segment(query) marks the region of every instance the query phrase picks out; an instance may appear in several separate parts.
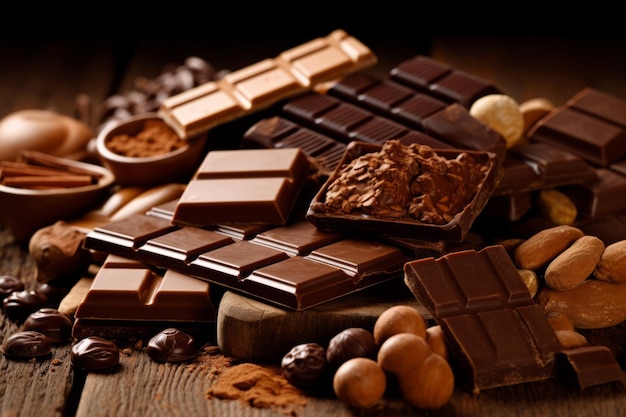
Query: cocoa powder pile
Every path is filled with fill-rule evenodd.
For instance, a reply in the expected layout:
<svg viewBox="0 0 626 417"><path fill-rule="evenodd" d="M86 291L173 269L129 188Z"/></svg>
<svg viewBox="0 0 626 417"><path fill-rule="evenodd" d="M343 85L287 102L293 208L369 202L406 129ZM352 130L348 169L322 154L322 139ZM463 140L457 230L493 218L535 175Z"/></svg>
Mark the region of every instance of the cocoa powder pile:
<svg viewBox="0 0 626 417"><path fill-rule="evenodd" d="M186 142L177 135L165 122L155 119L150 119L145 122L143 129L135 135L122 134L114 135L107 139L106 145L108 149L117 154L129 157L144 157L164 154L175 150L185 145Z"/></svg>
<svg viewBox="0 0 626 417"><path fill-rule="evenodd" d="M216 380L206 393L208 399L216 398L223 400L237 400L249 406L257 408L270 408L278 410L285 415L294 416L307 404L307 398L303 392L288 382L282 374L281 368L277 365L262 365L251 363L240 363L223 369L223 372L219 373Z"/></svg>

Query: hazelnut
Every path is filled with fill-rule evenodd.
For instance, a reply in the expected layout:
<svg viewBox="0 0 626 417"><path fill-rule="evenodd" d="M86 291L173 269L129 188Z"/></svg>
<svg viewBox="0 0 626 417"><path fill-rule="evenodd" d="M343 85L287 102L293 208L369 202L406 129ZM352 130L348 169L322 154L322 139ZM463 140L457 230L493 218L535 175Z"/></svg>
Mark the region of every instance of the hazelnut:
<svg viewBox="0 0 626 417"><path fill-rule="evenodd" d="M416 368L411 372L406 372L398 376L399 384L402 395L405 401L418 408L423 409L434 409L439 408L446 404L450 399L454 391L455 383L454 373L448 361L441 356L433 353L426 357L424 361Z"/></svg>
<svg viewBox="0 0 626 417"><path fill-rule="evenodd" d="M348 328L339 333L330 340L326 352L326 358L328 363L333 366L337 367L347 360L356 357L366 357L371 359L375 359L378 348L374 340L373 334L369 331L363 328L354 327L356 328Z"/></svg>
<svg viewBox="0 0 626 417"><path fill-rule="evenodd" d="M377 345L381 346L384 341L395 334L402 333L412 333L424 338L426 334L426 322L423 316L413 307L406 305L395 305L385 310L376 321L373 331L374 338Z"/></svg>
<svg viewBox="0 0 626 417"><path fill-rule="evenodd" d="M440 355L446 359L448 359L448 348L446 343L445 336L443 330L440 325L436 325L426 328L426 340L427 344L431 347L432 351Z"/></svg>
<svg viewBox="0 0 626 417"><path fill-rule="evenodd" d="M377 362L368 358L358 357L347 360L339 367L335 373L333 379L333 389L339 400L350 406L364 408L370 408L377 404L382 398L386 389L386 375Z"/></svg>
<svg viewBox="0 0 626 417"><path fill-rule="evenodd" d="M508 149L520 143L523 138L524 128L524 118L518 104L512 97L502 94L490 94L477 99L470 108L469 113L474 117L501 134L506 139Z"/></svg>
<svg viewBox="0 0 626 417"><path fill-rule="evenodd" d="M412 333L398 333L385 340L379 349L377 359L378 363L383 370L396 375L406 372L411 372L413 368L421 364L426 357L432 353L432 350L426 341L424 337L419 336Z"/></svg>
<svg viewBox="0 0 626 417"><path fill-rule="evenodd" d="M556 330L555 333L556 336L563 349L570 349L589 345L589 343L585 336L579 333L574 330Z"/></svg>
<svg viewBox="0 0 626 417"><path fill-rule="evenodd" d="M569 317L563 313L559 311L548 311L545 315L549 323L554 331L563 330L573 330L575 329L573 324Z"/></svg>

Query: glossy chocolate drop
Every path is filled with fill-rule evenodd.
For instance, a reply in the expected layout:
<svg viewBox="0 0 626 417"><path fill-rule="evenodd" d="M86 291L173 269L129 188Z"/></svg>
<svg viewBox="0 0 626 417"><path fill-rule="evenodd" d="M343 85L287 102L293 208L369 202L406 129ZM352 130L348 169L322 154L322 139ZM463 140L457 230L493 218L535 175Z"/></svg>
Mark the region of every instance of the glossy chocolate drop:
<svg viewBox="0 0 626 417"><path fill-rule="evenodd" d="M13 276L8 275L0 276L0 300L3 300L12 293L16 291L21 291L25 289L24 283L18 278Z"/></svg>
<svg viewBox="0 0 626 417"><path fill-rule="evenodd" d="M3 300L3 309L6 316L13 321L23 321L32 313L42 308L50 306L49 300L46 295L33 290L23 290L13 292Z"/></svg>
<svg viewBox="0 0 626 417"><path fill-rule="evenodd" d="M198 354L194 339L193 337L175 328L167 328L150 339L146 348L146 351L153 360L159 362L181 362L195 358Z"/></svg>
<svg viewBox="0 0 626 417"><path fill-rule="evenodd" d="M34 331L23 331L13 334L6 339L3 344L3 352L6 356L19 359L27 359L40 357L48 355L51 353L51 345L48 339L44 334Z"/></svg>
<svg viewBox="0 0 626 417"><path fill-rule="evenodd" d="M72 346L71 353L71 360L74 367L87 371L107 369L118 365L120 360L120 355L119 350L115 344L111 341L97 336L90 336L79 341Z"/></svg>
<svg viewBox="0 0 626 417"><path fill-rule="evenodd" d="M30 330L37 331L47 336L51 344L56 344L68 342L71 336L72 322L70 318L56 309L45 307L47 308L42 308L35 312L30 314L26 319L24 323L24 330Z"/></svg>

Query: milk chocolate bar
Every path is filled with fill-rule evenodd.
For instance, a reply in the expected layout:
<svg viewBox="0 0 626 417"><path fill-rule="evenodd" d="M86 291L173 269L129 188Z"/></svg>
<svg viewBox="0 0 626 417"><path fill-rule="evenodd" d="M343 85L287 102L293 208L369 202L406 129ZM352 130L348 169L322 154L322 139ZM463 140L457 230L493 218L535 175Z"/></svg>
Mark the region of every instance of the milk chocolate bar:
<svg viewBox="0 0 626 417"><path fill-rule="evenodd" d="M84 247L132 259L157 268L165 268L291 309L302 310L388 280L401 277L404 263L410 259L400 248L374 239L349 238L337 233L318 230L314 225L304 220L268 229L247 240L236 240L219 231L219 227L198 229L192 226L174 226L160 212L161 216L139 214L95 228L86 235Z"/></svg>
<svg viewBox="0 0 626 417"><path fill-rule="evenodd" d="M230 73L221 79L206 83L168 98L161 104L158 113L176 132L181 138L190 138L207 131L217 125L238 118L269 106L281 100L304 92L323 82L369 67L377 62L377 58L371 50L357 39L339 28L327 36L318 38L283 52L273 59L266 59L239 70Z"/></svg>
<svg viewBox="0 0 626 417"><path fill-rule="evenodd" d="M211 297L208 283L172 270L158 270L138 261L109 254L97 273L89 290L75 312L75 321L71 335L79 340L88 336L119 338L149 336L167 327L174 327L207 337L216 320L216 310Z"/></svg>
<svg viewBox="0 0 626 417"><path fill-rule="evenodd" d="M299 148L286 148L282 149L255 149L215 150L208 153L181 196L177 204L172 223L199 226L205 226L214 224L245 221L250 223L285 224L309 173L310 164L305 154Z"/></svg>
<svg viewBox="0 0 626 417"><path fill-rule="evenodd" d="M458 175L467 175L480 165L482 169L479 174L481 178L475 191L458 212L449 213L450 219L441 219L441 222L427 221L409 214L406 210L409 204L393 204L388 207L377 207L377 213L370 213L374 205L363 205L367 210L357 209L346 212L343 208L339 210L329 206L329 189L342 181L337 181L342 174L342 170L355 160L364 156L376 158L375 154L394 146L403 146L391 141L382 146L354 141L347 146L344 157L334 173L320 189L312 201L306 214L307 219L318 227L327 230L362 233L383 236L393 236L434 241L441 240L460 242L465 238L472 224L483 208L502 174L502 169L494 153L486 152L479 152L452 150L438 150L432 159L442 158L451 161L458 158L467 164L467 172ZM438 195L445 195L446 204L452 204L454 194L459 191L458 186L456 191L443 189L444 184L438 184L436 178L425 175L425 191L421 196L436 201ZM408 189L402 188L402 174L397 172L401 169L384 170L390 174L395 171L398 176L395 180L389 176L386 184L381 180L378 189L387 189L397 197L405 190L408 194ZM402 160L402 149L387 151L386 156L391 162L392 155ZM377 183L375 179L359 177L358 181ZM464 179L467 186L471 181L469 176ZM360 198L369 195L365 189ZM355 185L354 190L361 189ZM379 160L385 158L380 155Z"/></svg>
<svg viewBox="0 0 626 417"><path fill-rule="evenodd" d="M390 70L390 76L392 80L399 82L451 104L458 103L468 109L480 97L490 94L501 94L500 90L489 81L461 70L453 68L449 65L428 56L419 55L401 62Z"/></svg>
<svg viewBox="0 0 626 417"><path fill-rule="evenodd" d="M529 139L534 142L550 143L580 156L595 165L605 167L626 157L626 101L621 100L595 89L585 88L569 100L566 104L555 109L535 124L528 134Z"/></svg>

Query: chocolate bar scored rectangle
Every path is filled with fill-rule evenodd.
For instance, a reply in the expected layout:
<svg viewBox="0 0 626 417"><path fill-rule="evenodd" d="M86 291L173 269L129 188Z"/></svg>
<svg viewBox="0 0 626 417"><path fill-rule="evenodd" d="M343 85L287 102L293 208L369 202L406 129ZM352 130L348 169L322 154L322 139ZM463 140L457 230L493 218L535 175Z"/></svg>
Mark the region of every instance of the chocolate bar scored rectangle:
<svg viewBox="0 0 626 417"><path fill-rule="evenodd" d="M304 92L323 82L369 67L377 62L377 58L371 50L357 39L342 30L335 30L327 36L318 38L283 52L273 59L267 59L230 73L221 79L204 84L165 99L157 113L183 138L190 138L207 131L219 124L238 118L269 106L281 100Z"/></svg>
<svg viewBox="0 0 626 417"><path fill-rule="evenodd" d="M388 280L401 278L404 263L411 259L398 247L373 239L349 239L337 233L321 231L305 220L260 232L249 240L235 240L217 231L219 227L198 230L192 226L173 226L161 212L159 216L139 214L95 228L85 236L84 246L89 249L100 251L139 261L158 268L166 268L295 310L302 310ZM187 232L196 238L185 239Z"/></svg>

